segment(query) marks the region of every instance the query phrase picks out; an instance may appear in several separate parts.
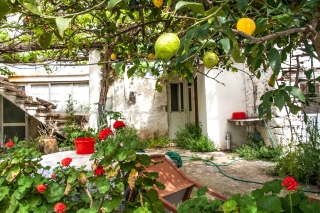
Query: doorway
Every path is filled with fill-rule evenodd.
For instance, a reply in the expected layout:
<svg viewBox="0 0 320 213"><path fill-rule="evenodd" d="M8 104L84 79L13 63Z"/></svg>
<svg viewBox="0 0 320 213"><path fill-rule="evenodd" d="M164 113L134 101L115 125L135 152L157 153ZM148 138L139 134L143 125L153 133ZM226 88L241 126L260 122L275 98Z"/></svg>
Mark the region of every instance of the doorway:
<svg viewBox="0 0 320 213"><path fill-rule="evenodd" d="M175 139L175 134L179 129L179 127L184 127L186 123L195 122L195 113L194 88L192 84L185 81L177 82L169 84L167 88L168 94L168 112L169 134L169 139Z"/></svg>

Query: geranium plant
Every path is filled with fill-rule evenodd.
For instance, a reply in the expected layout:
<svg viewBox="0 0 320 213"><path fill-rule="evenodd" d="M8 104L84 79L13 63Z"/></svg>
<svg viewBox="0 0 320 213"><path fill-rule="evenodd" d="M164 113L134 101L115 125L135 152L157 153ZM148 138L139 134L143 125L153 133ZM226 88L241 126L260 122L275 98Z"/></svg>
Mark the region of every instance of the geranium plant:
<svg viewBox="0 0 320 213"><path fill-rule="evenodd" d="M297 187L297 182L291 177L286 177L283 181L277 180L266 182L261 189L257 189L248 194L241 195L237 193L225 201L217 200L209 201L205 195L207 188L202 186L195 194L196 198L188 200L179 205L177 209L179 213L190 213L188 212L196 213L200 212L205 213L277 213L317 213L320 209L320 205L317 201L311 200L299 189ZM284 188L288 193L284 196L279 195Z"/></svg>
<svg viewBox="0 0 320 213"><path fill-rule="evenodd" d="M55 212L59 213L68 212L86 213L107 212L164 212L164 209L156 191L152 188L154 184L160 188L164 188L163 184L156 181L158 174L144 172L144 168L149 166L151 161L150 157L145 154L137 154L136 150L139 150L136 131L133 127L128 126L119 121L115 129L101 130L96 137L100 136L96 144L95 151L91 158L93 162L90 170L85 168L85 165L79 168L73 167L73 158L65 158L54 168L44 167L40 164L41 158L41 153L34 148L26 147L24 142L15 143L7 147L6 154L1 154L0 173L0 212L10 213L17 212Z"/></svg>

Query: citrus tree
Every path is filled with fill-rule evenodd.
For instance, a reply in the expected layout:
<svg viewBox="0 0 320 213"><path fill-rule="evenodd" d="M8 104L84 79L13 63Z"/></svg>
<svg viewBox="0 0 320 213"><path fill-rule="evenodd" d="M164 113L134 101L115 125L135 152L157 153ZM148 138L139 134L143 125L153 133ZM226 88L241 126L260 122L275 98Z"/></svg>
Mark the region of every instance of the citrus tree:
<svg viewBox="0 0 320 213"><path fill-rule="evenodd" d="M45 64L52 61L69 61L82 63L86 60L91 49L102 49L103 79L100 100L100 109L105 99L109 84L117 75L122 74L126 65L131 65L127 73L130 78L134 74L142 75L149 69L158 79L156 89L160 92L166 78L171 79L174 75L192 81L195 70L202 61L209 68L216 68L228 71L237 72L234 63L246 63L250 72L258 78L268 70L272 70L272 74L268 84L274 86L281 67L281 63L287 59L290 53L299 49L312 58L319 59L320 53L320 40L318 23L320 15L319 0L304 0L300 1L282 0L202 0L186 1L170 0L166 1L160 0L52 0L1 0L0 5L0 21L1 25L0 40L0 62L4 64L1 68L2 74L10 74L5 64L12 63L40 63ZM264 94L262 103L259 107L259 116L266 115L271 118L271 106L275 105L280 109L287 105L292 113L296 113L301 110L300 103L308 105L310 101L303 94L297 85L282 85L275 89ZM309 93L315 93L315 83L320 81L312 78L312 70L308 70L305 77ZM170 33L156 45L158 37L165 33ZM216 78L210 77L218 82Z"/></svg>

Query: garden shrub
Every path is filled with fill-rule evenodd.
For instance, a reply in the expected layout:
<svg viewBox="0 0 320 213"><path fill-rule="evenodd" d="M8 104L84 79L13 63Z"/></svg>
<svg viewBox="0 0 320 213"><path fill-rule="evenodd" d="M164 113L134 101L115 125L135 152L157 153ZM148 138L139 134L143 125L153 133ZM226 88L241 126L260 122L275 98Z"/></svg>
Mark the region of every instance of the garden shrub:
<svg viewBox="0 0 320 213"><path fill-rule="evenodd" d="M320 136L318 132L316 127L310 122L308 122L306 131L309 137L307 141L303 141L301 137L297 137L297 142L293 141L289 144L288 148L284 154L279 159L276 166L272 172L273 174L281 176L289 175L293 176L296 180L307 183L316 184L320 176L320 151L319 142Z"/></svg>
<svg viewBox="0 0 320 213"><path fill-rule="evenodd" d="M178 146L184 149L188 149L195 152L208 152L212 151L216 149L214 142L209 139L208 137L203 135L202 132L201 124L191 123L186 123L184 127L179 127L179 129L176 133L176 142Z"/></svg>
<svg viewBox="0 0 320 213"><path fill-rule="evenodd" d="M172 142L169 138L165 137L159 135L159 132L155 132L153 137L147 140L146 142L148 147L151 148L164 147L168 147L171 142L172 144Z"/></svg>
<svg viewBox="0 0 320 213"><path fill-rule="evenodd" d="M241 157L246 160L256 160L260 159L263 160L274 161L280 156L282 148L279 145L277 148L269 147L266 146L262 137L259 132L247 132L245 136L247 143L242 145L238 148L236 149L235 153L236 153Z"/></svg>

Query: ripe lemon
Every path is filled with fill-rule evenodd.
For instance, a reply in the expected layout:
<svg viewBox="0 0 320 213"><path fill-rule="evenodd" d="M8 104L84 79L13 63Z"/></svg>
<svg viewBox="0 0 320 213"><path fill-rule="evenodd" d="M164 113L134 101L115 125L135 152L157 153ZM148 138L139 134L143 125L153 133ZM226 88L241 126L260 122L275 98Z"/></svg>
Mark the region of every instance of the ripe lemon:
<svg viewBox="0 0 320 213"><path fill-rule="evenodd" d="M180 40L178 36L176 34L172 33L164 33L159 37L155 43L155 52L156 58L164 59L168 59L175 55L176 52L179 48L180 44Z"/></svg>
<svg viewBox="0 0 320 213"><path fill-rule="evenodd" d="M204 64L207 68L211 68L217 65L219 59L217 55L213 52L207 52L204 54L203 61Z"/></svg>
<svg viewBox="0 0 320 213"><path fill-rule="evenodd" d="M117 56L116 54L112 53L110 57L111 60L116 60Z"/></svg>
<svg viewBox="0 0 320 213"><path fill-rule="evenodd" d="M148 60L152 61L153 60L156 58L154 54L153 53L149 53L151 54L148 54Z"/></svg>
<svg viewBox="0 0 320 213"><path fill-rule="evenodd" d="M162 6L163 2L163 0L153 0L154 5L159 8Z"/></svg>
<svg viewBox="0 0 320 213"><path fill-rule="evenodd" d="M255 22L252 19L248 18L240 18L238 21L236 26L237 30L241 31L249 35L252 35L256 28Z"/></svg>

